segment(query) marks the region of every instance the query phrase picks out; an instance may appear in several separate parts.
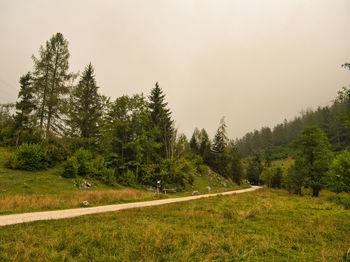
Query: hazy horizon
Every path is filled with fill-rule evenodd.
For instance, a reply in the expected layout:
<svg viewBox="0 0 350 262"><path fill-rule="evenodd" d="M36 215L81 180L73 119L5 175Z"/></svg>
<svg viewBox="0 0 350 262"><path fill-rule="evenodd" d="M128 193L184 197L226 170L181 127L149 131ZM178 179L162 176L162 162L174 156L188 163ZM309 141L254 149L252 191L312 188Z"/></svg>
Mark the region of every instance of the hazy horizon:
<svg viewBox="0 0 350 262"><path fill-rule="evenodd" d="M272 127L285 119L291 119L303 110L329 104L340 88L350 84L350 72L340 66L345 62L350 62L350 36L348 32L350 23L350 0L325 1L270 0L226 1L134 1L62 1L58 2L40 1L0 1L0 103L16 101L19 88L18 78L33 68L32 55L38 56L38 50L55 32L61 32L69 42L71 72L81 71L90 61L95 68L96 80L102 94L115 98L124 94L143 93L147 96L157 80L165 93L167 101L180 132L190 136L195 127L205 128L213 138L221 117L225 116L230 138L241 137L247 132L266 126Z"/></svg>

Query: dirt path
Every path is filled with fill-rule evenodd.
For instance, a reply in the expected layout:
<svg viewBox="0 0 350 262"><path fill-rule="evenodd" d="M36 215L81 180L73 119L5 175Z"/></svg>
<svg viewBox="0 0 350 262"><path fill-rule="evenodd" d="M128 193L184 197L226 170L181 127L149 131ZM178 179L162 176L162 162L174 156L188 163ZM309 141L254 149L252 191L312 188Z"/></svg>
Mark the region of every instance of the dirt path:
<svg viewBox="0 0 350 262"><path fill-rule="evenodd" d="M149 206L153 206L172 203L193 200L207 197L211 197L219 195L223 195L238 194L253 191L258 189L262 187L256 186L252 186L251 188L232 191L220 193L200 195L184 197L149 201L131 203L111 205L101 206L86 208L81 208L61 210L53 211L37 212L27 213L8 215L4 215L0 216L0 226L29 222L41 220L45 220L58 219L68 218L85 215L98 213L116 211L126 209Z"/></svg>

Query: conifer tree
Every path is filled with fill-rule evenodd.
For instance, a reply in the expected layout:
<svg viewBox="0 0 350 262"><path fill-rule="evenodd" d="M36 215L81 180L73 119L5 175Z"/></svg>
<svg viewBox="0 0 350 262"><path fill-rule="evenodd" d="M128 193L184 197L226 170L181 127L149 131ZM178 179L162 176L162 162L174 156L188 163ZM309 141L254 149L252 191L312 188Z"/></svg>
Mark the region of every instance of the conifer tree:
<svg viewBox="0 0 350 262"><path fill-rule="evenodd" d="M159 135L157 141L162 144L161 151L161 155L167 159L170 159L172 155L172 147L174 139L175 134L174 123L171 117L171 111L167 107L168 102L165 102L165 96L162 89L159 86L158 82L156 82L155 87L151 91L149 98L149 107L151 112L151 116L154 126L159 130Z"/></svg>
<svg viewBox="0 0 350 262"><path fill-rule="evenodd" d="M15 130L24 130L32 128L34 125L34 121L32 113L36 108L35 101L35 96L32 84L32 77L29 71L26 75L21 76L19 83L20 83L20 90L18 95L19 101L16 102Z"/></svg>
<svg viewBox="0 0 350 262"><path fill-rule="evenodd" d="M34 63L33 81L35 90L36 90L39 104L37 114L40 120L40 128L43 129L45 125L45 134L47 139L50 132L62 133L63 125L62 116L65 111L67 95L69 94L70 86L70 81L74 78L73 74L68 72L69 68L69 64L68 60L70 55L68 48L68 42L61 33L58 33L53 35L49 41L47 41L45 47L41 46L39 50L39 58L32 56Z"/></svg>
<svg viewBox="0 0 350 262"><path fill-rule="evenodd" d="M78 84L74 89L72 93L72 98L71 108L69 114L69 120L68 122L71 128L71 133L79 136L79 137L87 139L92 139L97 137L98 131L98 121L102 114L102 104L101 97L98 92L98 87L95 80L94 69L90 62L85 68L81 76L80 80Z"/></svg>
<svg viewBox="0 0 350 262"><path fill-rule="evenodd" d="M227 127L225 123L224 117L220 120L220 124L218 129L214 138L213 145L213 151L216 153L223 153L228 143L228 139L227 135L226 128Z"/></svg>
<svg viewBox="0 0 350 262"><path fill-rule="evenodd" d="M200 139L200 132L198 128L195 128L194 132L193 133L189 143L190 143L190 146L193 153L197 154L199 153Z"/></svg>

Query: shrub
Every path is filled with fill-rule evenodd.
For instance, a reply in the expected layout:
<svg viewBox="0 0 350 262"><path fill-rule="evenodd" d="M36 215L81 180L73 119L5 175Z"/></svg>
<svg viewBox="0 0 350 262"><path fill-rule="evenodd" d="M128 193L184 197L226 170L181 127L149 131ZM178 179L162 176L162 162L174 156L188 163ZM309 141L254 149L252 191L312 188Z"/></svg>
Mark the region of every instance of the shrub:
<svg viewBox="0 0 350 262"><path fill-rule="evenodd" d="M328 179L328 185L331 190L338 193L343 191L346 192L350 192L350 152L347 150L345 150L339 154L334 160L331 165L329 175L327 181Z"/></svg>
<svg viewBox="0 0 350 262"><path fill-rule="evenodd" d="M117 182L116 178L115 169L111 168L103 168L102 171L102 177L103 181L110 185L112 185Z"/></svg>
<svg viewBox="0 0 350 262"><path fill-rule="evenodd" d="M274 174L274 172L273 168L264 168L263 172L261 174L260 178L264 183L264 184L270 188L272 187L272 183Z"/></svg>
<svg viewBox="0 0 350 262"><path fill-rule="evenodd" d="M78 162L79 167L78 170L78 174L81 176L86 176L91 175L94 173L92 161L92 153L89 151L82 148L79 148L74 154Z"/></svg>
<svg viewBox="0 0 350 262"><path fill-rule="evenodd" d="M346 195L337 194L335 195L329 195L327 198L327 200L334 202L336 202L338 204L343 205L345 209L350 209L350 194Z"/></svg>
<svg viewBox="0 0 350 262"><path fill-rule="evenodd" d="M350 195L346 196L341 196L339 202L339 203L343 205L345 209L350 209Z"/></svg>
<svg viewBox="0 0 350 262"><path fill-rule="evenodd" d="M4 164L6 168L12 169L16 169L20 168L21 164L22 165L21 161L18 160L14 153L10 153L5 156L5 160Z"/></svg>
<svg viewBox="0 0 350 262"><path fill-rule="evenodd" d="M14 161L18 161L17 162L19 166L17 167L24 170L33 171L37 170L44 169L48 166L44 159L44 155L41 146L37 144L30 144L24 143L16 149L15 153L15 157Z"/></svg>
<svg viewBox="0 0 350 262"><path fill-rule="evenodd" d="M64 170L62 174L63 177L70 178L74 178L78 175L79 165L77 158L75 156L71 156L73 157L69 157L64 163L63 166Z"/></svg>
<svg viewBox="0 0 350 262"><path fill-rule="evenodd" d="M63 161L66 157L67 154L64 148L58 145L50 144L46 146L45 151L45 160L47 163L49 167L53 167L56 163Z"/></svg>
<svg viewBox="0 0 350 262"><path fill-rule="evenodd" d="M117 182L121 184L121 185L130 186L135 185L136 183L135 175L133 171L129 169L124 169L119 175L117 172L116 178Z"/></svg>

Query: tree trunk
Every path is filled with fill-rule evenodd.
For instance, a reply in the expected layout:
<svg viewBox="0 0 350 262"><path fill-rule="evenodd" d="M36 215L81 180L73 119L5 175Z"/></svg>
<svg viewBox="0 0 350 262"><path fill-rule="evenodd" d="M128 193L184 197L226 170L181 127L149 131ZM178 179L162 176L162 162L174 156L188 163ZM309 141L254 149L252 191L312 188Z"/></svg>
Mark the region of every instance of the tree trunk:
<svg viewBox="0 0 350 262"><path fill-rule="evenodd" d="M311 196L315 197L318 197L319 195L319 191L321 190L317 187L313 187L312 190L313 188L313 195Z"/></svg>

